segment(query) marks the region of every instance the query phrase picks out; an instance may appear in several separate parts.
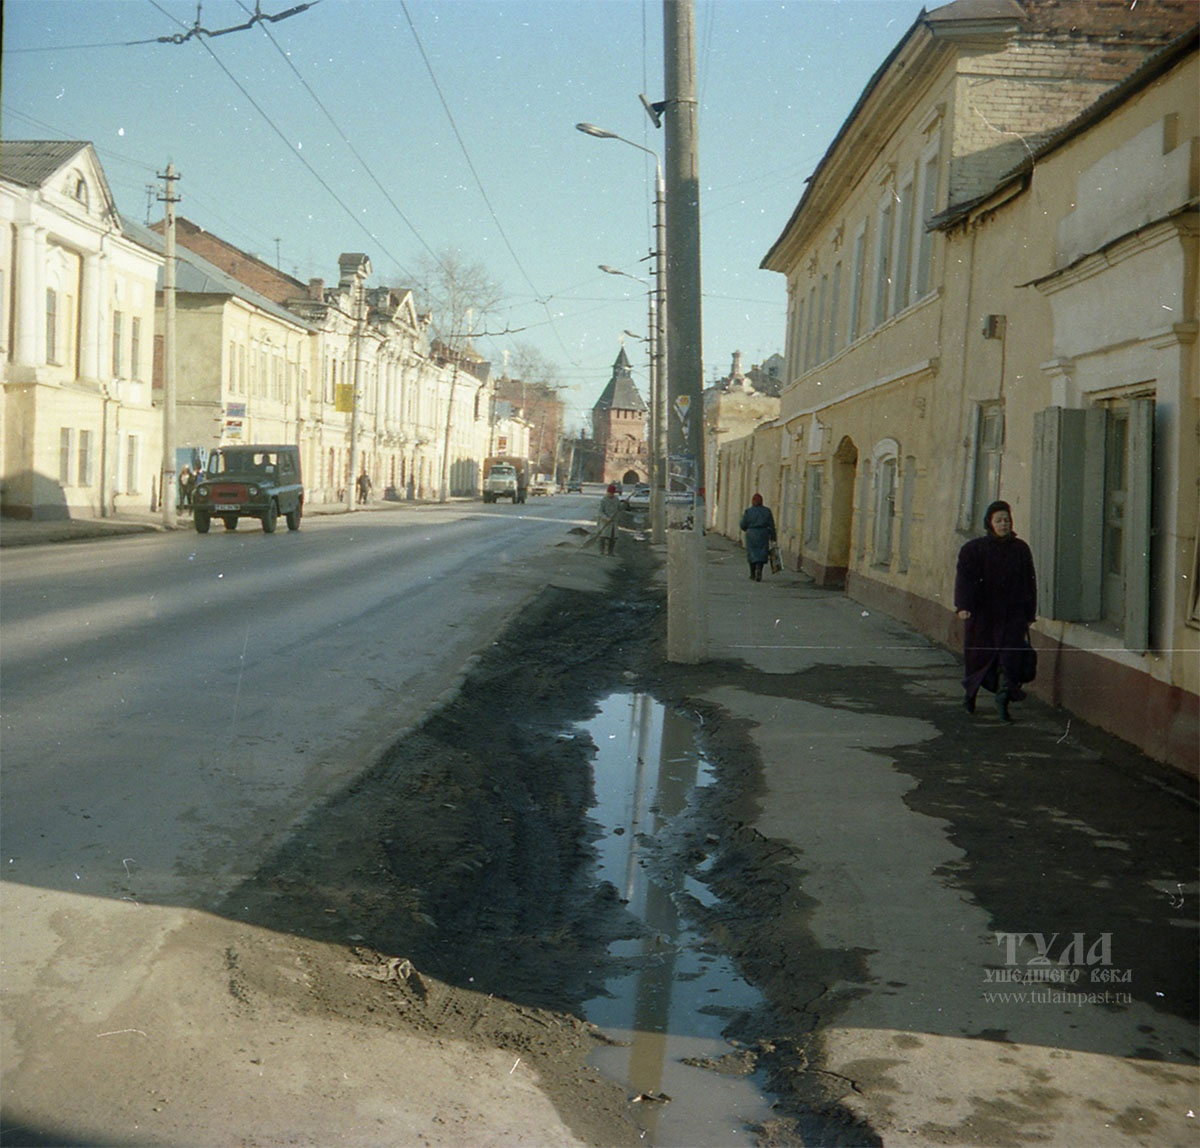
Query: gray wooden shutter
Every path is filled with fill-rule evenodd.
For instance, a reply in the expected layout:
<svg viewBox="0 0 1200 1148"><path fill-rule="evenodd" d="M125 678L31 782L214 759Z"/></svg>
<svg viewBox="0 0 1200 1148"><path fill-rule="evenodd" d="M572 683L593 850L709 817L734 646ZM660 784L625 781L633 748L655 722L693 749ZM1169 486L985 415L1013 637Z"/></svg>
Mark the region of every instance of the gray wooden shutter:
<svg viewBox="0 0 1200 1148"><path fill-rule="evenodd" d="M1127 649L1143 653L1150 648L1150 593L1153 538L1152 503L1155 402L1149 398L1130 402L1129 413L1128 487L1126 492L1123 567L1125 571L1123 641Z"/></svg>
<svg viewBox="0 0 1200 1148"><path fill-rule="evenodd" d="M1038 577L1038 613L1045 617L1073 621L1092 621L1101 617L1101 605L1105 435L1106 413L1102 408L1070 409L1052 406L1034 414L1034 476L1030 536Z"/></svg>

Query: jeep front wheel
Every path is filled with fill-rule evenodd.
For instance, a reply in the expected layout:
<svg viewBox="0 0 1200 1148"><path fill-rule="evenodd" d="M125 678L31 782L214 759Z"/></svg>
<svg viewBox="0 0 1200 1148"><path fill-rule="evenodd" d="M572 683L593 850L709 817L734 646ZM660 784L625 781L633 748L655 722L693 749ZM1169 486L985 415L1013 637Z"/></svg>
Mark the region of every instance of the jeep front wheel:
<svg viewBox="0 0 1200 1148"><path fill-rule="evenodd" d="M275 532L278 515L278 505L272 498L263 514L262 519L262 528L265 533L271 533Z"/></svg>
<svg viewBox="0 0 1200 1148"><path fill-rule="evenodd" d="M194 512L194 524L197 533L203 534L209 532L211 521L211 515L207 512L198 510Z"/></svg>

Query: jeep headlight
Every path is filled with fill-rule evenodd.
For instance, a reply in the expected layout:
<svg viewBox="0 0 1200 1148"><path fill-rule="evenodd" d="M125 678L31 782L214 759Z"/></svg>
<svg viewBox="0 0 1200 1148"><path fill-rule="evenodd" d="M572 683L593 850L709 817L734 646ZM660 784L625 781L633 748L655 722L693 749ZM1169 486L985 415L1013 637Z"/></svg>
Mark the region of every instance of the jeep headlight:
<svg viewBox="0 0 1200 1148"><path fill-rule="evenodd" d="M200 485L197 489L197 494L202 497L207 498L209 494L209 488L205 485Z"/></svg>
<svg viewBox="0 0 1200 1148"><path fill-rule="evenodd" d="M257 487L253 485L249 485L247 489L250 497L255 497L260 493Z"/></svg>

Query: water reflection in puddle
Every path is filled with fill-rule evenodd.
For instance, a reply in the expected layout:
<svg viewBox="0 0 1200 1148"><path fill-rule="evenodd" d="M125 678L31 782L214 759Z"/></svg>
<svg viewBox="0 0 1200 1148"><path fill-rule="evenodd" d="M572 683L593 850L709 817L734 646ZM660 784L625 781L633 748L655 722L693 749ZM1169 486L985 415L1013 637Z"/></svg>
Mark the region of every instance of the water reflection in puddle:
<svg viewBox="0 0 1200 1148"><path fill-rule="evenodd" d="M614 944L609 953L629 962L630 972L606 981L607 995L585 1003L585 1016L621 1045L599 1049L592 1060L603 1073L626 1084L630 1096L671 1097L670 1102L649 1099L636 1106L646 1143L661 1148L731 1147L756 1143L746 1124L768 1119L769 1106L754 1077L726 1075L681 1062L686 1058L718 1059L737 1052L720 1034L733 1015L760 1004L760 996L738 976L731 961L712 946L688 919L686 908L689 897L709 906L717 900L705 884L687 875L672 888L649 876L643 854L645 843L685 809L693 790L712 783L711 769L697 749L695 724L642 694L620 693L601 701L600 714L585 726L598 748L594 765L596 804L591 815L600 824L599 879L611 882L647 930L647 936Z"/></svg>

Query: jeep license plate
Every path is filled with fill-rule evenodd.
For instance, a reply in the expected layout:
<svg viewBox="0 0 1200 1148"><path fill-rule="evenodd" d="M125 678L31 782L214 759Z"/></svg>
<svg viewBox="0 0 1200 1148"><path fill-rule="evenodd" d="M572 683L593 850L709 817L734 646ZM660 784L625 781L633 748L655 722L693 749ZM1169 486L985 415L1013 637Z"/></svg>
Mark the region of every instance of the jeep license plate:
<svg viewBox="0 0 1200 1148"><path fill-rule="evenodd" d="M219 511L223 512L230 511L236 511L240 509L239 505L233 504L215 503L212 508L215 511Z"/></svg>

